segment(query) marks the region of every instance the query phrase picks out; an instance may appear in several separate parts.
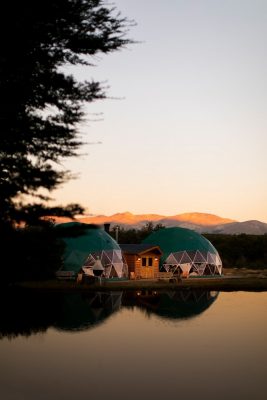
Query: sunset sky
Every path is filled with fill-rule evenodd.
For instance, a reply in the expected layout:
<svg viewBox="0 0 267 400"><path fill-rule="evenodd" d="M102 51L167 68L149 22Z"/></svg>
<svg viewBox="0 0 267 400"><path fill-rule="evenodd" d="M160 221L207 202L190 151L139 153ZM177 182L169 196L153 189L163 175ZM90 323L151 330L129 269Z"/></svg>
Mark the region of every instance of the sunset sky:
<svg viewBox="0 0 267 400"><path fill-rule="evenodd" d="M267 223L267 122L266 118L267 94L267 0L116 0L115 4L125 17L136 20L137 25L131 29L128 36L139 42L121 51L94 60L96 68L82 67L66 70L74 73L80 79L94 79L102 81L110 87L108 91L109 99L86 106L87 120L81 128L84 141L102 143L84 146L81 151L84 155L79 158L66 161L63 165L79 176L52 194L57 203L79 202L87 208L88 213L108 215L128 210L134 213L156 213L170 215L196 211L215 214L239 220L258 219ZM97 123L92 120L101 118Z"/></svg>

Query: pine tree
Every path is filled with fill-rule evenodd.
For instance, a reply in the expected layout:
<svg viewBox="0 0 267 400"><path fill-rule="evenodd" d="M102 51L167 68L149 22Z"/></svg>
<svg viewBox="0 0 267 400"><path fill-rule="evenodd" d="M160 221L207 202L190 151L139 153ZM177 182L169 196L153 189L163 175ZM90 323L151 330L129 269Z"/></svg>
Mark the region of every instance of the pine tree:
<svg viewBox="0 0 267 400"><path fill-rule="evenodd" d="M78 65L91 65L93 56L118 50L131 42L126 36L130 22L101 0L39 0L34 2L27 0L15 0L11 2L2 2L0 6L0 38L1 43L0 64L0 221L4 223L17 220L26 221L53 212L69 215L79 212L83 209L77 205L70 205L66 208L56 208L52 210L45 207L45 202L49 197L39 195L40 189L53 190L70 178L71 174L58 167L62 159L76 155L81 143L78 137L78 124L83 120L83 103L105 98L105 92L100 82L90 81L79 82L72 76L65 73L62 68L65 64ZM25 195L36 196L42 204L23 206L20 200Z"/></svg>

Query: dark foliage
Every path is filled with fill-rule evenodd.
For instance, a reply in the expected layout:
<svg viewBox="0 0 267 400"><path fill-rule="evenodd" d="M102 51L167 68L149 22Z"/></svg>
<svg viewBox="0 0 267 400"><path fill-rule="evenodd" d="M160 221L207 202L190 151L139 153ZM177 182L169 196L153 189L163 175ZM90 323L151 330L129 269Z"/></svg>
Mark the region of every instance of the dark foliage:
<svg viewBox="0 0 267 400"><path fill-rule="evenodd" d="M134 228L130 229L122 228L124 227L119 227L118 237L119 243L129 243L127 244L141 243L147 236L153 232L163 228L165 227L161 224L154 225L152 222L148 222L146 225L139 229ZM116 227L113 227L113 228L110 233L110 234L115 240L116 236Z"/></svg>
<svg viewBox="0 0 267 400"><path fill-rule="evenodd" d="M57 231L54 229L53 224L47 222L40 226L32 226L16 230L10 229L1 240L2 251L1 254L0 283L4 284L18 281L31 280L42 280L54 278L54 272L60 268L62 264L62 256L64 248L64 244L57 235Z"/></svg>
<svg viewBox="0 0 267 400"><path fill-rule="evenodd" d="M53 325L60 311L60 307L59 296L50 293L48 297L46 293L28 292L24 290L11 290L1 291L0 296L1 309L0 330L0 340L6 337L10 340L15 338L21 335L27 337L33 334L44 333L49 327Z"/></svg>
<svg viewBox="0 0 267 400"><path fill-rule="evenodd" d="M252 235L242 234L236 235L214 234L203 234L215 247L218 251L222 260L224 267L248 267L257 269L258 268L267 268L267 235Z"/></svg>
<svg viewBox="0 0 267 400"><path fill-rule="evenodd" d="M87 229L96 229L100 228L100 225L93 224L75 223L69 223L67 224L60 224L55 226L56 232L57 237L59 238L76 237L81 236L86 234Z"/></svg>
<svg viewBox="0 0 267 400"><path fill-rule="evenodd" d="M62 68L66 64L76 65L83 64L91 65L94 55L116 51L130 42L125 36L129 23L101 0L39 0L34 2L27 0L16 0L9 2L1 2L0 11L0 154L0 223L4 224L14 221L30 221L38 219L41 214L63 213L72 215L83 210L80 206L73 205L66 209L47 209L41 204L48 197L39 195L41 188L49 192L68 180L71 176L69 171L64 171L60 167L61 159L76 155L81 142L78 133L78 125L83 119L83 103L105 98L105 92L100 82L79 82L71 75L67 75ZM21 201L24 195L38 196L40 204L24 207Z"/></svg>

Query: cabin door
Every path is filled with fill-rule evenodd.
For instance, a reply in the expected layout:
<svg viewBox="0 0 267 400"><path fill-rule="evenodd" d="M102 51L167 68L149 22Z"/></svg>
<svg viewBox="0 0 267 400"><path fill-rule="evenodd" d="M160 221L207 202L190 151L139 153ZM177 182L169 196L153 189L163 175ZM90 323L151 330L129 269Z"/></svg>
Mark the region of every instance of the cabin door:
<svg viewBox="0 0 267 400"><path fill-rule="evenodd" d="M153 259L152 257L142 257L141 264L141 278L146 279L153 279L154 277Z"/></svg>

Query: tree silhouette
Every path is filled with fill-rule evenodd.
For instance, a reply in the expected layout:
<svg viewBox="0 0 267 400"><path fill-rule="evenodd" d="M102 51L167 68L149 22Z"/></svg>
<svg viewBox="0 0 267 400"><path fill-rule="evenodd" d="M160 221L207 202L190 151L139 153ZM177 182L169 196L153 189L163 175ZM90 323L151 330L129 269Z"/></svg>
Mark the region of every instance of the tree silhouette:
<svg viewBox="0 0 267 400"><path fill-rule="evenodd" d="M55 212L67 215L72 215L83 210L79 205L70 205L66 208L56 208L51 210L45 207L43 203L49 197L40 194L40 188L49 192L68 180L71 176L70 172L59 167L62 159L76 155L81 142L78 136L78 125L83 119L83 103L105 98L105 92L100 82L91 81L80 82L71 75L67 75L62 68L65 64L78 65L92 65L95 54L108 53L118 50L131 42L126 36L130 22L118 14L115 9L100 0L39 0L35 2L15 0L11 2L2 2L0 6L0 34L1 40L0 69L0 220L2 224L8 222L33 220L44 214ZM21 200L25 195L35 196L40 204L28 204L25 208Z"/></svg>

